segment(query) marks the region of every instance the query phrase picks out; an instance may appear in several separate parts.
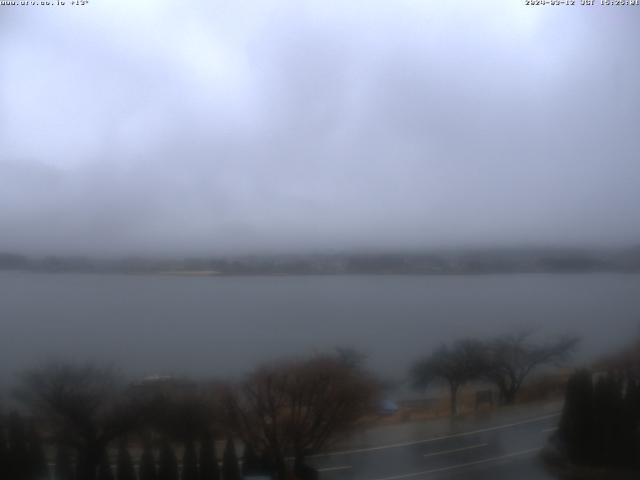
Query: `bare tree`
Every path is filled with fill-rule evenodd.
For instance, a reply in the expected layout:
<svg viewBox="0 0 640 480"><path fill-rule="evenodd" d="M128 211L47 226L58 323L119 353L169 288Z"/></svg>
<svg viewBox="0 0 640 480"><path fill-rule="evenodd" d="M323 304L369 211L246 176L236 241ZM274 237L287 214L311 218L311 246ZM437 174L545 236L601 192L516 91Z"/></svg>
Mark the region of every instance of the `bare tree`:
<svg viewBox="0 0 640 480"><path fill-rule="evenodd" d="M367 359L367 355L360 351L352 347L345 346L347 347L335 347L335 353L339 360L343 362L347 366L354 368L359 368L363 367Z"/></svg>
<svg viewBox="0 0 640 480"><path fill-rule="evenodd" d="M174 381L155 391L152 389L147 392L147 398L152 399L157 413L153 419L153 426L165 436L183 442L194 442L210 431L215 425L220 413L220 385L213 383L202 383L183 379L179 381Z"/></svg>
<svg viewBox="0 0 640 480"><path fill-rule="evenodd" d="M285 458L290 455L295 458L295 468L303 466L305 456L321 450L338 435L346 431L368 412L373 404L377 389L377 383L364 371L345 362L338 355L320 355L304 360L284 361L259 368L228 396L228 405L235 427L245 442L267 457L282 479L287 471Z"/></svg>
<svg viewBox="0 0 640 480"><path fill-rule="evenodd" d="M521 332L521 333L504 336L487 343L486 370L483 377L495 384L499 389L502 402L512 404L526 377L536 368L545 365L559 364L567 359L574 350L579 340L577 337L562 337L550 342L536 344L530 341L531 331Z"/></svg>
<svg viewBox="0 0 640 480"><path fill-rule="evenodd" d="M124 395L124 386L117 371L109 367L56 363L26 372L17 394L35 413L46 420L60 443L70 445L78 450L78 478L89 479L95 478L96 469L100 462L102 453L111 441L127 432L141 420L142 412L128 396Z"/></svg>
<svg viewBox="0 0 640 480"><path fill-rule="evenodd" d="M474 340L461 340L456 342L451 346L444 345L425 358L419 361L412 367L411 374L415 387L425 388L436 380L444 381L448 384L450 391L451 414L455 416L458 412L457 403L457 396L459 388L468 382L479 378L485 368L485 349L482 342Z"/></svg>
<svg viewBox="0 0 640 480"><path fill-rule="evenodd" d="M617 372L625 376L640 380L640 338L634 338L629 346L617 352L605 356L597 360L594 364L595 370Z"/></svg>

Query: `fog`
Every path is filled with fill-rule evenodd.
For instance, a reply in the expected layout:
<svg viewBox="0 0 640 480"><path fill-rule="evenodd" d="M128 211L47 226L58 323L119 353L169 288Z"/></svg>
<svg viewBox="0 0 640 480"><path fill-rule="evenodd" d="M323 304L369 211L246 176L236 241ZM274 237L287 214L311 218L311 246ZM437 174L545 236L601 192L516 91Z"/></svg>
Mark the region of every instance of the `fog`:
<svg viewBox="0 0 640 480"><path fill-rule="evenodd" d="M93 0L86 6L1 6L0 16L0 250L37 254L207 254L242 252L326 250L348 248L425 248L437 246L514 244L627 245L639 242L640 224L635 221L640 203L638 145L640 58L637 54L639 9L607 7L531 8L519 2L366 1L193 2Z"/></svg>

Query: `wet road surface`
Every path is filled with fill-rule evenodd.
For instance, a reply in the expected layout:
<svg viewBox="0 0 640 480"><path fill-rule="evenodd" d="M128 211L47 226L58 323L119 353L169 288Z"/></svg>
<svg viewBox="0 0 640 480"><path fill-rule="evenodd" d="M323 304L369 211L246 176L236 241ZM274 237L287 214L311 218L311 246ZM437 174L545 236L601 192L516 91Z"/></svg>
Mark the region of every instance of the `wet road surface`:
<svg viewBox="0 0 640 480"><path fill-rule="evenodd" d="M342 450L311 458L309 462L320 471L320 479L325 480L414 480L438 478L545 480L556 478L545 470L539 457L540 451L555 428L559 419L559 412L538 415L505 420L500 418L489 421L468 422L461 427L452 427L450 432L397 442Z"/></svg>

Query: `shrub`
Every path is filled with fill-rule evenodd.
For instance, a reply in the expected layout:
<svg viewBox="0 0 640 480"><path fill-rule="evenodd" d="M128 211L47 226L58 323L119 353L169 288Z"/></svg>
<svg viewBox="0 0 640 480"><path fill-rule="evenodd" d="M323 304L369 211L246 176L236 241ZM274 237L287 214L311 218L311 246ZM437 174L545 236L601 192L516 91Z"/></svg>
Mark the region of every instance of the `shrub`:
<svg viewBox="0 0 640 480"><path fill-rule="evenodd" d="M122 440L119 444L118 450L117 463L117 480L136 480L136 475L131 456L127 447L126 441Z"/></svg>
<svg viewBox="0 0 640 480"><path fill-rule="evenodd" d="M215 445L210 434L205 434L200 445L200 480L219 480L220 475L217 457L215 450Z"/></svg>
<svg viewBox="0 0 640 480"><path fill-rule="evenodd" d="M139 474L139 480L157 480L156 460L155 460L152 447L150 442L147 439L144 443L143 451L140 459Z"/></svg>
<svg viewBox="0 0 640 480"><path fill-rule="evenodd" d="M238 464L238 460L236 452L234 443L232 439L228 439L225 448L223 458L223 466L222 470L223 476L223 480L240 480L241 478L240 472Z"/></svg>
<svg viewBox="0 0 640 480"><path fill-rule="evenodd" d="M192 441L188 441L185 446L182 464L183 464L182 475L181 480L198 480L198 469L197 458L196 454L195 447Z"/></svg>
<svg viewBox="0 0 640 480"><path fill-rule="evenodd" d="M98 467L97 480L114 480L113 473L111 467L111 463L108 455L105 448L102 453L99 463Z"/></svg>
<svg viewBox="0 0 640 480"><path fill-rule="evenodd" d="M179 478L177 460L174 450L169 442L165 440L162 445L160 452L157 479L160 480L178 480Z"/></svg>
<svg viewBox="0 0 640 480"><path fill-rule="evenodd" d="M56 452L54 474L54 480L73 480L73 471L71 459L69 449L62 445L58 445Z"/></svg>
<svg viewBox="0 0 640 480"><path fill-rule="evenodd" d="M628 467L638 465L637 455L640 450L640 409L638 381L632 377L610 372L599 376L594 384L593 376L588 370L580 370L570 377L567 386L565 402L558 433L558 439L566 450L569 460L576 464L603 467Z"/></svg>

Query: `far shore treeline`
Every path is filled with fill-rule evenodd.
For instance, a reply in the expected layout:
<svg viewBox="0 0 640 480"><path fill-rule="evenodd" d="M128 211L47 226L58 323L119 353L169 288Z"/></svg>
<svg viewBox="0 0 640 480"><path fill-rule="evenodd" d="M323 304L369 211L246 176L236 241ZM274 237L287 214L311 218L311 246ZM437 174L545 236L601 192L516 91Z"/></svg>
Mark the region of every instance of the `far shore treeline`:
<svg viewBox="0 0 640 480"><path fill-rule="evenodd" d="M355 274L463 274L522 273L621 272L640 273L640 246L614 249L557 248L500 248L450 249L422 251L353 253L282 254L208 256L184 258L165 256L138 256L99 258L74 255L49 255L31 256L8 252L0 252L0 270L48 272L107 273L202 275L286 275Z"/></svg>

